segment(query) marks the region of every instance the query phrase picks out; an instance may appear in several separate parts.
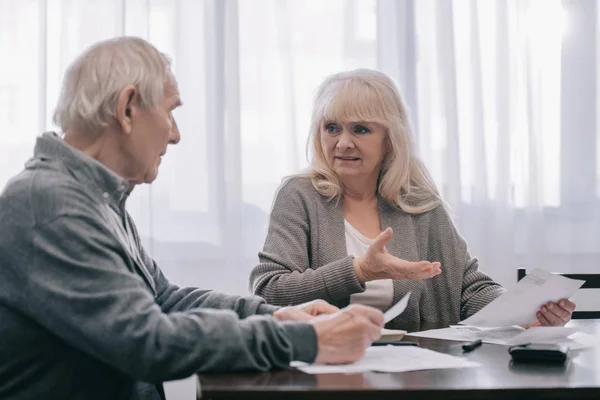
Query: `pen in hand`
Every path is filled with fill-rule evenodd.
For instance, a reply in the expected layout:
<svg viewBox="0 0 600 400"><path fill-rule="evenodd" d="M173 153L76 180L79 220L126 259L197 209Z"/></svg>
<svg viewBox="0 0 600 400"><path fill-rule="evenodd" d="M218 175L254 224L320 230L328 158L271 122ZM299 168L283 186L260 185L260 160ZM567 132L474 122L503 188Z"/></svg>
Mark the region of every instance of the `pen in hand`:
<svg viewBox="0 0 600 400"><path fill-rule="evenodd" d="M468 352L472 351L479 346L482 345L482 341L481 339L477 339L477 340L462 345L462 348L464 352Z"/></svg>

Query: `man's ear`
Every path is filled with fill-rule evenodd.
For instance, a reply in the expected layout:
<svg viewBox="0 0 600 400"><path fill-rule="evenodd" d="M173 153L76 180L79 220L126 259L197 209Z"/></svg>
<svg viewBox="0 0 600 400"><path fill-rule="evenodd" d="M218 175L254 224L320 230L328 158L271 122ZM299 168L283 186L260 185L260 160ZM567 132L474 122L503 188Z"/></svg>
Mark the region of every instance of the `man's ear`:
<svg viewBox="0 0 600 400"><path fill-rule="evenodd" d="M129 85L120 92L117 102L116 113L116 117L123 133L127 135L131 133L132 129L132 119L137 110L138 98L138 93L136 88L132 85Z"/></svg>

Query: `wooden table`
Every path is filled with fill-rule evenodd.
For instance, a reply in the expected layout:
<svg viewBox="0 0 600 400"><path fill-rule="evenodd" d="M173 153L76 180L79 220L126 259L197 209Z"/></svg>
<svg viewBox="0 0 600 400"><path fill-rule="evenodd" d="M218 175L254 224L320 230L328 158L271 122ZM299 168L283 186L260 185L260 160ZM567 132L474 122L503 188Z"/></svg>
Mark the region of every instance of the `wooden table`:
<svg viewBox="0 0 600 400"><path fill-rule="evenodd" d="M342 399L346 400L357 399L379 400L388 399L406 400L419 399L512 399L600 399L600 348L572 351L570 359L564 366L534 365L512 365L506 346L484 344L471 353L463 354L460 342L420 338L405 338L420 343L421 347L466 358L483 364L478 368L417 371L397 373L332 374L310 375L297 370L291 370L263 373L198 375L198 399L288 399ZM600 337L600 320L576 320L567 325L579 327L583 331ZM411 327L408 332L444 327L439 325L425 324L419 327Z"/></svg>

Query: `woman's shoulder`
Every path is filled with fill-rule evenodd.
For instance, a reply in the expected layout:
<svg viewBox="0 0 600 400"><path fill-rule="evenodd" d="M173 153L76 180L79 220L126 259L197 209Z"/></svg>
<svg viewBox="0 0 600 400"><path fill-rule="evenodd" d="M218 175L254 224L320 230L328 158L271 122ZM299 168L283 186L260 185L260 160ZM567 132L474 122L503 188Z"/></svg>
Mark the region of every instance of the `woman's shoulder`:
<svg viewBox="0 0 600 400"><path fill-rule="evenodd" d="M453 218L454 215L446 203L441 203L427 212L416 215L413 219L416 230L424 237L432 238L443 243L456 243L456 239L462 241L462 237L458 231Z"/></svg>
<svg viewBox="0 0 600 400"><path fill-rule="evenodd" d="M275 193L274 199L274 203L283 205L284 206L288 204L311 203L321 196L314 187L309 176L297 175L293 175L284 178Z"/></svg>
<svg viewBox="0 0 600 400"><path fill-rule="evenodd" d="M310 176L302 175L294 175L283 178L282 182L277 190L276 197L283 196L291 196L310 199L313 200L321 196L314 186Z"/></svg>
<svg viewBox="0 0 600 400"><path fill-rule="evenodd" d="M421 219L436 223L442 223L451 219L448 207L444 202L440 202L440 203L434 206L430 209L421 213L414 214L415 219Z"/></svg>
<svg viewBox="0 0 600 400"><path fill-rule="evenodd" d="M315 192L310 176L304 175L298 175L293 175L285 177L282 180L279 190L295 191L306 192Z"/></svg>
<svg viewBox="0 0 600 400"><path fill-rule="evenodd" d="M453 229L453 224L448 207L444 202L440 202L440 203L425 211L417 213L410 213L401 209L394 207L388 203L383 209L384 213L395 215L402 220L408 219L412 220L412 223L417 230L426 231L430 231L430 229L439 230Z"/></svg>

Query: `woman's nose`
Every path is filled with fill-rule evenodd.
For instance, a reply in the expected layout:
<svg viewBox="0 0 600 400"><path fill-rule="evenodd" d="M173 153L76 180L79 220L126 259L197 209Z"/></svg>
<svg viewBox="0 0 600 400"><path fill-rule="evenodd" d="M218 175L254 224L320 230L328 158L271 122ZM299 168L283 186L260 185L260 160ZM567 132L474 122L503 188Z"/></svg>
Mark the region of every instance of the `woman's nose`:
<svg viewBox="0 0 600 400"><path fill-rule="evenodd" d="M340 150L346 150L354 148L353 137L351 133L346 130L345 130L340 134L337 146Z"/></svg>

